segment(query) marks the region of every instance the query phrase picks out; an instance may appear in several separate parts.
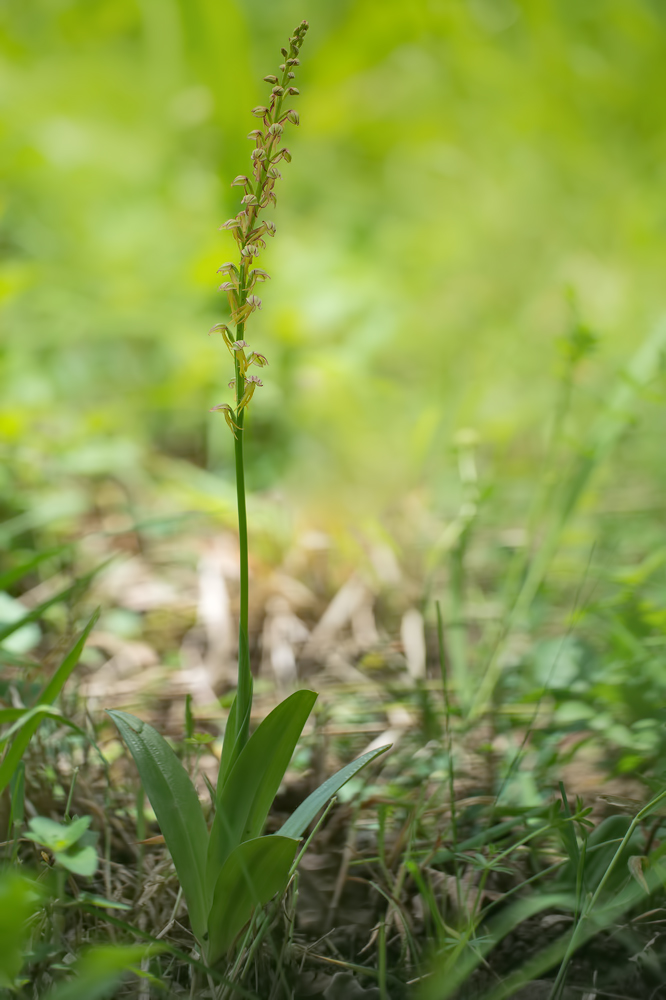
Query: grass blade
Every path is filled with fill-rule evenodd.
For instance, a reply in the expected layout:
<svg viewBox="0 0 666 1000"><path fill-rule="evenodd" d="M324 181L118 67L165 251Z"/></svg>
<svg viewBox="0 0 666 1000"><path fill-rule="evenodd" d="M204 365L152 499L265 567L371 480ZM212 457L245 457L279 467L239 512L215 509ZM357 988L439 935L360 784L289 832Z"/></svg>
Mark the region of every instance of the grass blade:
<svg viewBox="0 0 666 1000"><path fill-rule="evenodd" d="M41 551L25 562L15 567L0 574L0 591L5 591L13 584L24 577L45 560L59 555L71 548L69 545L62 545Z"/></svg>
<svg viewBox="0 0 666 1000"><path fill-rule="evenodd" d="M51 679L44 688L37 701L37 706L44 705L51 705L60 693L67 680L78 663L86 641L99 616L100 609L96 609L92 616L69 652L59 666ZM0 795L9 782L41 720L41 715L35 714L17 733L14 740L7 750L0 764Z"/></svg>

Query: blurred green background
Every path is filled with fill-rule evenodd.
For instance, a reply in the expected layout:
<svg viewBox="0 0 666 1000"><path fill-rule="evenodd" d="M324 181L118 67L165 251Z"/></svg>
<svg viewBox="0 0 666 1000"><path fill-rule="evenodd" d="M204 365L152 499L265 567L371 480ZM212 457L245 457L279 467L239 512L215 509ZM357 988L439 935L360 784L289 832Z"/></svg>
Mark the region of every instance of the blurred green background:
<svg viewBox="0 0 666 1000"><path fill-rule="evenodd" d="M441 499L456 477L450 442L460 427L479 431L483 476L529 484L555 402L562 342L578 315L600 340L578 373L570 446L603 405L612 379L658 322L664 306L666 6L658 0L53 0L2 0L0 7L1 68L0 423L3 515L21 517L37 493L52 496L43 519L86 505L80 482L109 475L128 482L196 466L216 473L222 493L232 485L231 440L224 421L208 407L229 398L230 361L219 337L207 337L208 328L228 315L216 268L236 252L231 236L217 227L238 210L239 191L229 181L249 166L251 108L265 98L264 74L276 71L280 47L303 16L311 21L294 101L303 123L287 140L294 156L278 189L277 236L260 262L274 277L263 289L264 310L254 316L246 338L271 361L252 407L248 436L249 484L254 491L279 491L311 516L353 522L373 511L380 515L411 491ZM611 467L614 484L662 484L664 417L658 385L636 410L642 422Z"/></svg>

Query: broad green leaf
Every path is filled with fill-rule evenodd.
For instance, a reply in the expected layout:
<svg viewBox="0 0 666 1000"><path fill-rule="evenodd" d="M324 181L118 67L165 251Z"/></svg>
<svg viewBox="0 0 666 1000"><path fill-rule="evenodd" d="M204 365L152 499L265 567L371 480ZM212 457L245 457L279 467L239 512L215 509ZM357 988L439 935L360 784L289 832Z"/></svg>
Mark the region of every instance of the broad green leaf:
<svg viewBox="0 0 666 1000"><path fill-rule="evenodd" d="M197 793L184 768L171 748L153 727L129 714L109 709L108 714L113 719L135 760L144 789L149 799L172 857L188 907L193 931L198 940L202 942L206 927L210 895L206 879L206 861L208 845L208 836L204 817Z"/></svg>
<svg viewBox="0 0 666 1000"><path fill-rule="evenodd" d="M318 787L311 795L307 797L278 831L278 835L290 837L300 837L310 823L336 792L360 770L371 761L390 749L390 744L366 753L341 769Z"/></svg>
<svg viewBox="0 0 666 1000"><path fill-rule="evenodd" d="M34 841L46 847L54 853L65 851L76 843L87 830L91 821L91 816L79 817L69 824L60 824L46 817L37 816L30 819L29 824L30 832L25 834L26 838Z"/></svg>
<svg viewBox="0 0 666 1000"><path fill-rule="evenodd" d="M298 844L296 839L270 835L243 842L231 853L223 866L215 886L208 924L208 942L206 948L207 961L211 966L223 958L233 943L238 934L249 920L255 907L266 904L275 894L284 891Z"/></svg>
<svg viewBox="0 0 666 1000"><path fill-rule="evenodd" d="M316 699L316 693L299 690L283 701L263 720L241 752L222 789L217 791L216 810L211 832L208 862L209 879L214 882L228 856L241 842L253 839L260 835L271 806L292 756L297 742Z"/></svg>
<svg viewBox="0 0 666 1000"><path fill-rule="evenodd" d="M86 641L99 616L99 607L93 614L82 632L41 693L37 701L37 705L51 705L58 696L67 680L78 663ZM8 748L0 764L0 795L4 791L25 751L40 722L40 716L34 716L20 729L12 743Z"/></svg>
<svg viewBox="0 0 666 1000"><path fill-rule="evenodd" d="M99 859L96 850L91 846L77 846L65 851L58 851L54 852L54 858L60 865L75 874L83 876L90 877L96 872L99 864Z"/></svg>
<svg viewBox="0 0 666 1000"><path fill-rule="evenodd" d="M146 954L155 954L161 949L157 946L136 945L138 946L100 946L91 948L80 960L74 968L76 975L71 981L57 985L45 996L43 1000L100 1000L111 995L126 973L139 964Z"/></svg>

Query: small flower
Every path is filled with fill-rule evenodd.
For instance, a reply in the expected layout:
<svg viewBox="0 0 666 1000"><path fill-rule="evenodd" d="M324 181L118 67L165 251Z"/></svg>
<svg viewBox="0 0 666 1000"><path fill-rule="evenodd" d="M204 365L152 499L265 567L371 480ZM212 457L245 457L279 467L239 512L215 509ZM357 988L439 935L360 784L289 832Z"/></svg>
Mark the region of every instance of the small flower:
<svg viewBox="0 0 666 1000"><path fill-rule="evenodd" d="M236 430L241 430L242 428L237 424L233 418L236 415L235 412L229 404L223 403L224 404L219 404L210 408L210 412L217 411L223 412L226 421L230 429L236 438Z"/></svg>
<svg viewBox="0 0 666 1000"><path fill-rule="evenodd" d="M263 387L263 383L259 377L254 375L252 376L246 376L246 384L253 384L260 387Z"/></svg>
<svg viewBox="0 0 666 1000"><path fill-rule="evenodd" d="M262 305L262 300L258 296L254 295L248 295L246 301L253 309L261 309Z"/></svg>
<svg viewBox="0 0 666 1000"><path fill-rule="evenodd" d="M230 336L230 331L227 325L223 323L219 323L211 327L209 331L209 335L214 332L219 332L226 338Z"/></svg>
<svg viewBox="0 0 666 1000"><path fill-rule="evenodd" d="M239 351L243 349L248 346L246 340L238 340L233 342L231 346L233 351Z"/></svg>
<svg viewBox="0 0 666 1000"><path fill-rule="evenodd" d="M258 129L254 129L248 134L247 138L252 139L258 141L263 139L263 132Z"/></svg>
<svg viewBox="0 0 666 1000"><path fill-rule="evenodd" d="M257 352L252 352L248 357L248 366L254 364L261 368L267 366L268 362L265 355L261 354Z"/></svg>
<svg viewBox="0 0 666 1000"><path fill-rule="evenodd" d="M248 281L252 284L258 281L264 281L270 279L270 275L264 270L260 268L255 268L250 271L248 275Z"/></svg>
<svg viewBox="0 0 666 1000"><path fill-rule="evenodd" d="M268 114L269 110L266 106L257 106L252 110L252 114L257 117L262 117L262 118Z"/></svg>
<svg viewBox="0 0 666 1000"><path fill-rule="evenodd" d="M250 183L248 178L244 175L237 175L232 182L230 186L246 186Z"/></svg>
<svg viewBox="0 0 666 1000"><path fill-rule="evenodd" d="M273 136L277 136L281 135L283 131L283 127L278 123L273 123L268 130L269 134Z"/></svg>

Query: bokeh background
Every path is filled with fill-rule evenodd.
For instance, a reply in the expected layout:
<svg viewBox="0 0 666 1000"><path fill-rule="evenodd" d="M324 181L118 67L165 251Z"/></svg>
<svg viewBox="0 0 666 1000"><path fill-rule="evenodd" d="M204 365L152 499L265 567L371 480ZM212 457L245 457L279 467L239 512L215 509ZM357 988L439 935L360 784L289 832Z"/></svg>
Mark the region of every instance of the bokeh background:
<svg viewBox="0 0 666 1000"><path fill-rule="evenodd" d="M567 339L584 329L596 347L577 369L568 435L574 453L607 399L612 382L658 325L664 308L666 7L655 0L199 0L1 0L0 13L1 210L0 267L0 434L5 459L0 477L6 535L62 518L82 517L94 501L93 483L119 481L140 509L168 495L175 505L233 513L231 443L224 421L208 407L228 398L229 361L221 341L206 331L228 313L215 268L234 254L233 241L217 227L238 210L233 175L247 171L252 107L261 101L287 35L304 16L311 24L299 74L301 126L288 139L294 161L284 169L274 218L279 233L261 261L272 276L247 335L252 347L269 356L264 389L254 397L248 433L249 487L297 520L351 527L410 511L410 495L441 516L458 509L461 488L451 445L463 427L478 432L481 479L524 511L558 396ZM633 400L623 441L610 457L598 489L657 495L663 481L663 384L651 378Z"/></svg>

